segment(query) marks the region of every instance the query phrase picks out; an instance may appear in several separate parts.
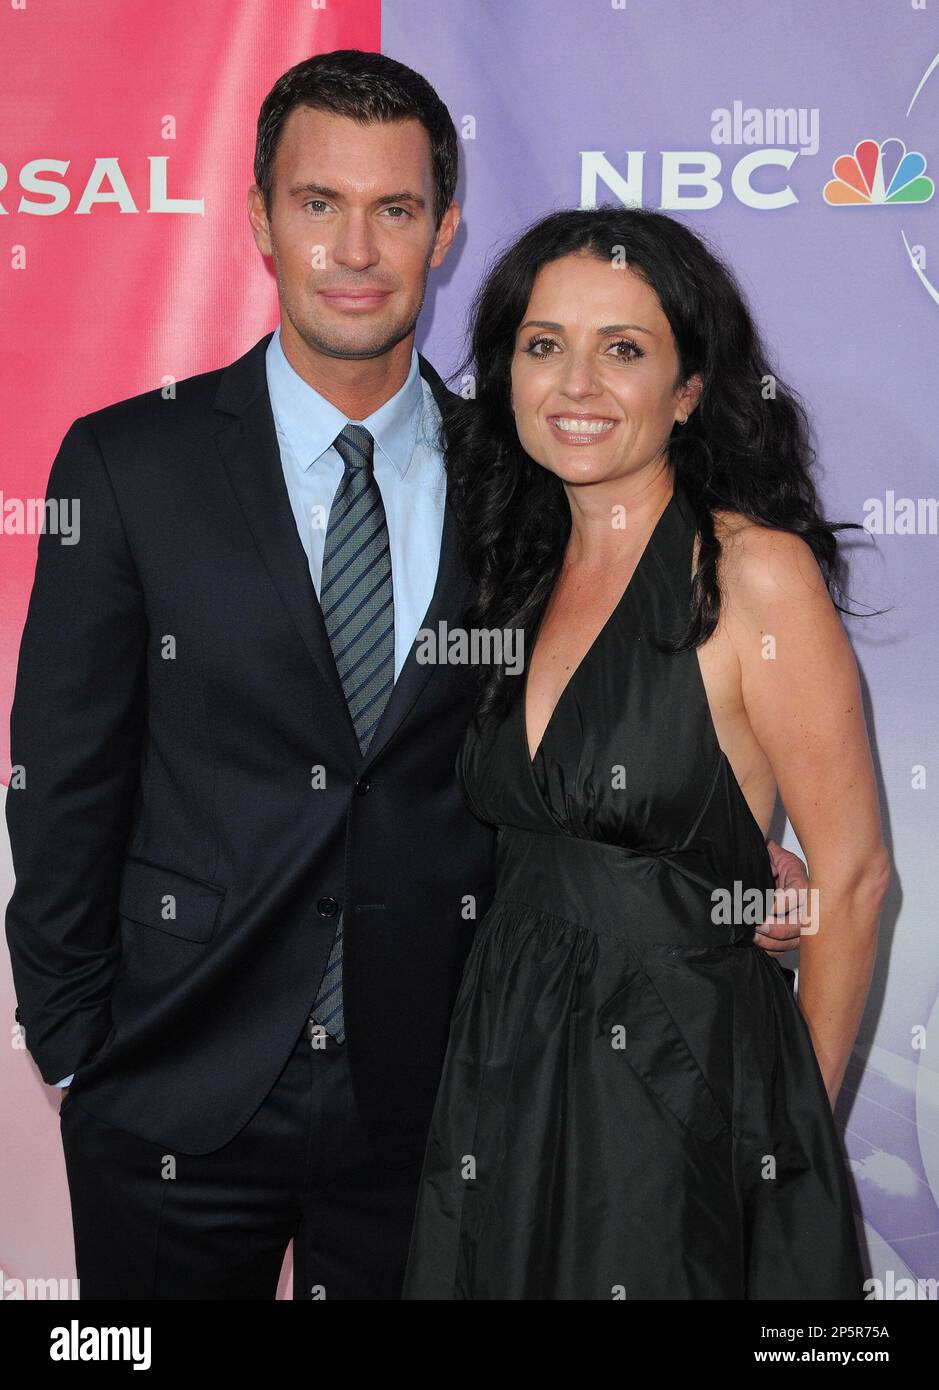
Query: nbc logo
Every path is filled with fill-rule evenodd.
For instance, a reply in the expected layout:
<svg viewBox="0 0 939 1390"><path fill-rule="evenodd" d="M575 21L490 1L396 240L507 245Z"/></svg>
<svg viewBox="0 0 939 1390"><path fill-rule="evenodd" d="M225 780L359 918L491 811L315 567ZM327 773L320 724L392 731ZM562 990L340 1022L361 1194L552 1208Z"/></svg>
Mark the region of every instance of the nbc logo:
<svg viewBox="0 0 939 1390"><path fill-rule="evenodd" d="M838 206L884 205L925 203L933 197L935 187L932 179L925 175L926 159L920 152L906 150L904 142L897 138L890 138L880 143L872 139L861 140L856 146L853 154L840 156L833 164L834 178L826 183L822 194L828 204Z"/></svg>

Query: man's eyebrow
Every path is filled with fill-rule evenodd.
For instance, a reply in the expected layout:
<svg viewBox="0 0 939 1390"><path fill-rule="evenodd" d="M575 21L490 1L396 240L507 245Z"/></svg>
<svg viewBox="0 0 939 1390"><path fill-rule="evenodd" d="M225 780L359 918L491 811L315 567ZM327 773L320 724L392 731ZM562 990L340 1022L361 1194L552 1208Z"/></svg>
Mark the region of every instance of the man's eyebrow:
<svg viewBox="0 0 939 1390"><path fill-rule="evenodd" d="M599 327L596 331L600 335L631 330L642 332L654 336L653 330L637 324L612 324ZM519 332L528 327L542 328L558 332L564 332L563 324L547 321L528 320L519 327Z"/></svg>
<svg viewBox="0 0 939 1390"><path fill-rule="evenodd" d="M288 191L291 198L303 195L312 195L342 201L344 196L338 190L312 182L304 182L291 185ZM426 205L426 201L420 194L406 190L381 195L373 201L380 206L408 202L423 209Z"/></svg>

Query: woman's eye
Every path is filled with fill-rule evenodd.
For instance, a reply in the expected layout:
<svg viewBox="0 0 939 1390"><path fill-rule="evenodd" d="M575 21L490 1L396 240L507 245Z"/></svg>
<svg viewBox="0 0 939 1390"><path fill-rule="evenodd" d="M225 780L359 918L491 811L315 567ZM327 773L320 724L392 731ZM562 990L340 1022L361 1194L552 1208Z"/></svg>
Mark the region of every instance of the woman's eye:
<svg viewBox="0 0 939 1390"><path fill-rule="evenodd" d="M550 354L541 352L535 350L541 346L553 347L556 346L553 340L545 337L539 337L530 340L525 349L526 353L534 357L542 357Z"/></svg>
<svg viewBox="0 0 939 1390"><path fill-rule="evenodd" d="M626 361L632 361L637 360L645 355L643 349L633 341L622 339L610 344L607 352L619 360ZM535 358L542 358L553 354L558 345L554 340L542 336L529 341L525 349L526 353Z"/></svg>
<svg viewBox="0 0 939 1390"><path fill-rule="evenodd" d="M610 345L613 349L625 348L633 356L628 356L624 353L618 353L613 354L623 360L635 360L644 356L643 350L632 340L618 340Z"/></svg>

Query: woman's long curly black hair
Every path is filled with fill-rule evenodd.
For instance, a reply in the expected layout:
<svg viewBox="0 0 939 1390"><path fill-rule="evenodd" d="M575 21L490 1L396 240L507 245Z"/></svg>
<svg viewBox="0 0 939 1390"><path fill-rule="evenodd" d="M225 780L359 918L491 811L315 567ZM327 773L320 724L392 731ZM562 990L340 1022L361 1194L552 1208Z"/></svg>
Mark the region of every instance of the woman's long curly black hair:
<svg viewBox="0 0 939 1390"><path fill-rule="evenodd" d="M836 530L863 528L854 523L828 523L821 517L811 471L815 459L805 407L772 367L733 273L699 237L675 219L648 209L605 206L592 210L560 210L534 222L494 261L472 303L467 357L454 374L474 382L475 398L452 397L443 414L452 500L461 527L464 558L474 586L474 600L465 618L470 627L522 630L526 649L557 579L571 527L570 510L560 478L530 458L519 442L510 401L510 375L517 331L524 318L536 276L543 266L570 254L586 252L607 263L624 264L643 277L655 293L672 330L680 365L676 388L700 372L704 390L686 425L673 427L667 450L673 482L689 503L701 540L691 588L688 629L669 648L676 651L705 643L717 624L721 602L717 568L720 544L715 534L713 510L736 510L756 523L798 534L811 548L831 594L843 593ZM503 664L481 668L476 718L510 703L520 683L508 681Z"/></svg>

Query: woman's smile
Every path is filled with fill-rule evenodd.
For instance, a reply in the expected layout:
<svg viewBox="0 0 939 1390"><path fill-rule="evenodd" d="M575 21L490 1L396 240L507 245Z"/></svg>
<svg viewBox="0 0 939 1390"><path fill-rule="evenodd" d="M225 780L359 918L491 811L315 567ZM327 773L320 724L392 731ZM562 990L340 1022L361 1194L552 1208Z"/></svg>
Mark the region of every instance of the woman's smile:
<svg viewBox="0 0 939 1390"><path fill-rule="evenodd" d="M608 417L589 415L570 414L572 415L552 415L547 417L547 421L554 435L565 443L575 445L591 445L608 436L616 426L617 421Z"/></svg>

